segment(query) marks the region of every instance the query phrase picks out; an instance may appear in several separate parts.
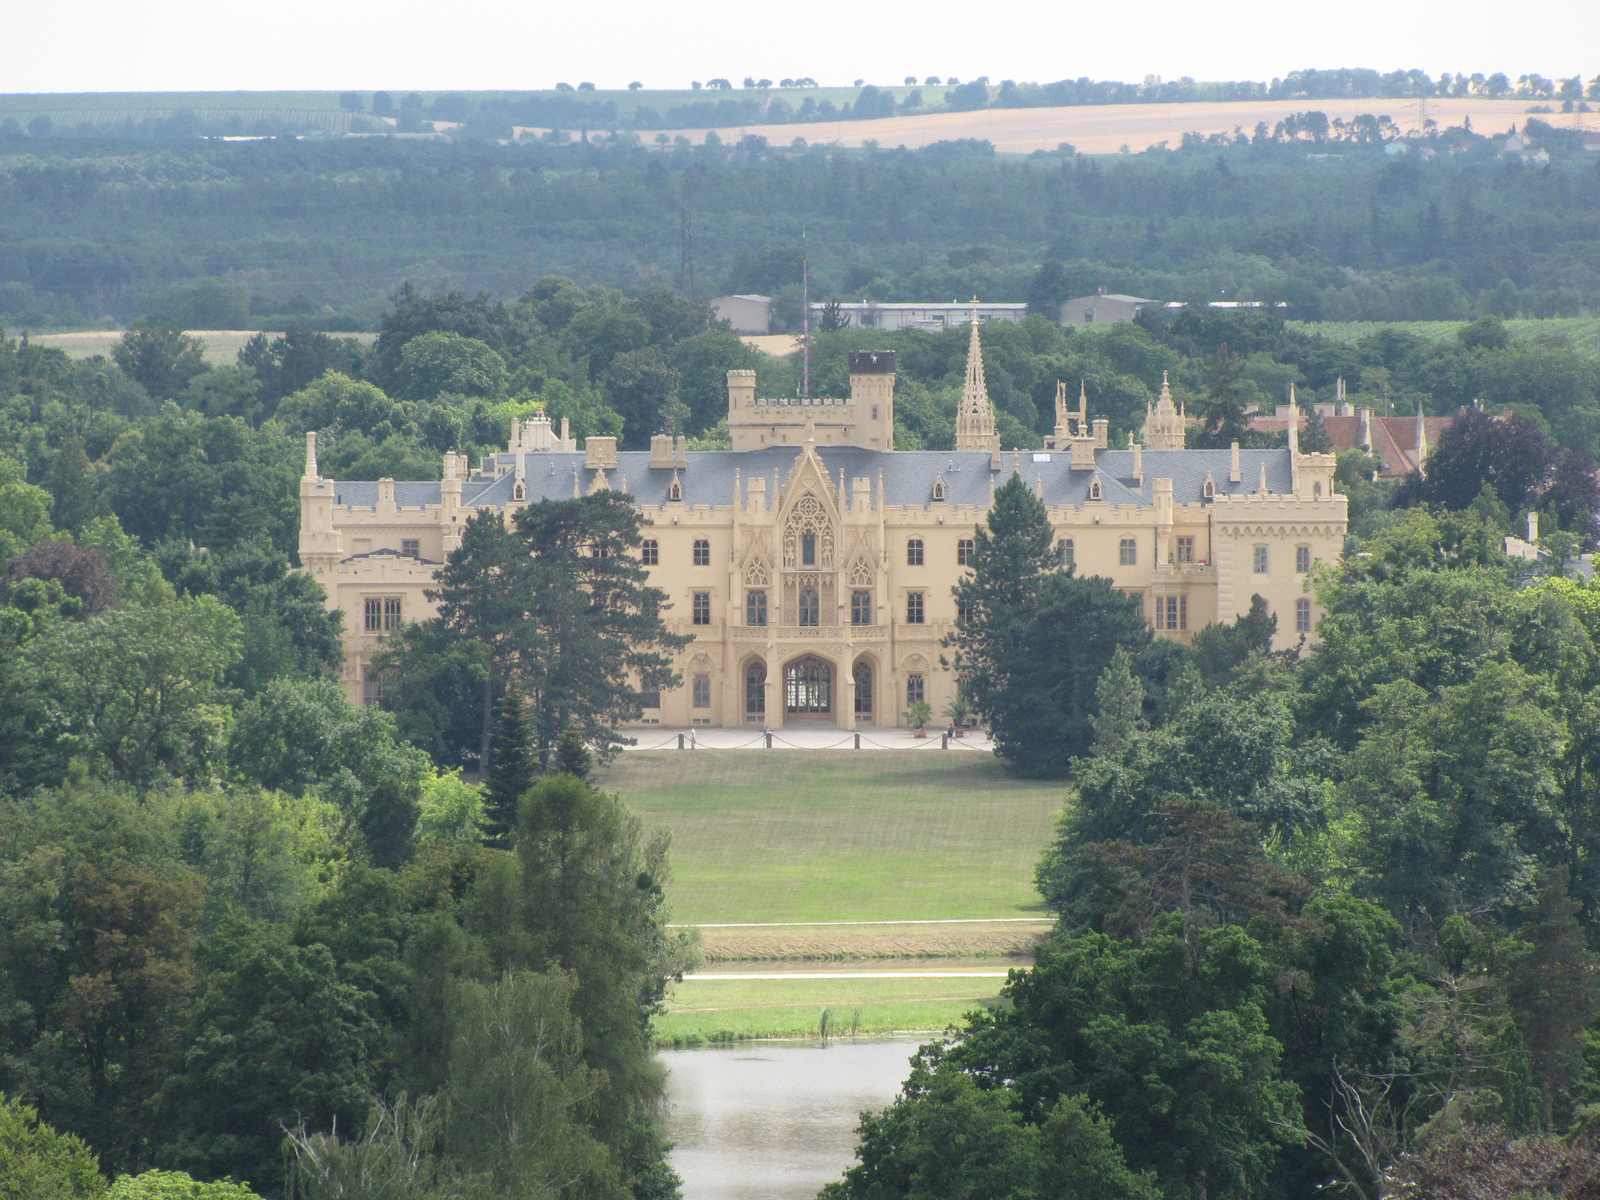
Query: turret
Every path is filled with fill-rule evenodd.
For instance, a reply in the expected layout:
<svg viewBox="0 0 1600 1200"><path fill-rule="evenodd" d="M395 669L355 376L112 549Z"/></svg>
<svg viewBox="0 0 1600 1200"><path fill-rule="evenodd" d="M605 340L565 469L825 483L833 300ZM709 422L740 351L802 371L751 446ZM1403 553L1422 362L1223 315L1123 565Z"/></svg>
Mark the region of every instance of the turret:
<svg viewBox="0 0 1600 1200"><path fill-rule="evenodd" d="M961 451L995 451L1000 448L993 407L987 392L982 359L977 302L974 297L965 380L956 423L956 450Z"/></svg>

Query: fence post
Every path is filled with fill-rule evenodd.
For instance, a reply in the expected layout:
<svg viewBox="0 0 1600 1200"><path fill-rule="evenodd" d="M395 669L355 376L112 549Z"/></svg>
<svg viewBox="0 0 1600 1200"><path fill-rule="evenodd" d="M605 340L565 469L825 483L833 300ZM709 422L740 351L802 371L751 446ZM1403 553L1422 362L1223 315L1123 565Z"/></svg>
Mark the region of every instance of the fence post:
<svg viewBox="0 0 1600 1200"><path fill-rule="evenodd" d="M772 749L772 734L770 730L764 730L765 744L765 748L769 750Z"/></svg>
<svg viewBox="0 0 1600 1200"><path fill-rule="evenodd" d="M859 732L854 733L854 749L859 750L861 747L861 736Z"/></svg>
<svg viewBox="0 0 1600 1200"><path fill-rule="evenodd" d="M941 734L941 749L947 750L949 747L949 734L947 732Z"/></svg>
<svg viewBox="0 0 1600 1200"><path fill-rule="evenodd" d="M681 750L685 749L685 735L680 732L677 736L677 749L681 751Z"/></svg>

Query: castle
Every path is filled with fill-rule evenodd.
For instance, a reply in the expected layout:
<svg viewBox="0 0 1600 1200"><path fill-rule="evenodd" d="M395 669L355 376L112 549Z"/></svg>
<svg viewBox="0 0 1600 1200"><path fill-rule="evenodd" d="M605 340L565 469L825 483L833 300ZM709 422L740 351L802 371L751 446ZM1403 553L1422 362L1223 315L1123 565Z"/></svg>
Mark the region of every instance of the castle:
<svg viewBox="0 0 1600 1200"><path fill-rule="evenodd" d="M649 451L618 451L613 437L589 437L582 449L541 414L514 425L506 451L484 457L476 468L447 452L440 482L340 482L320 477L314 434L308 434L299 549L302 566L346 615L344 683L353 702L378 702L384 683L369 665L384 633L435 612L424 593L472 514L615 488L632 496L647 520L640 554L652 582L669 596L668 627L694 639L679 655L680 689L643 696L645 724L770 727L814 722L845 728L899 725L908 703L925 700L937 715L955 695L955 680L940 664L940 642L958 618L951 586L966 568L976 526L985 522L996 488L1016 474L1046 505L1063 560L1137 598L1157 636L1186 641L1201 626L1243 614L1258 593L1277 617L1276 646L1286 648L1311 635L1319 612L1306 580L1313 563L1338 559L1347 529L1346 498L1333 490L1334 456L1299 453L1292 420L1286 450L1185 450L1183 417L1165 383L1145 419L1142 441L1111 449L1105 419L1091 420L1082 388L1074 409L1058 384L1055 427L1043 450L1001 450L984 378L979 323L973 322L954 452L893 449L894 353L852 353L848 399L758 399L752 371L728 372L730 451L688 451L683 438L653 437Z"/></svg>

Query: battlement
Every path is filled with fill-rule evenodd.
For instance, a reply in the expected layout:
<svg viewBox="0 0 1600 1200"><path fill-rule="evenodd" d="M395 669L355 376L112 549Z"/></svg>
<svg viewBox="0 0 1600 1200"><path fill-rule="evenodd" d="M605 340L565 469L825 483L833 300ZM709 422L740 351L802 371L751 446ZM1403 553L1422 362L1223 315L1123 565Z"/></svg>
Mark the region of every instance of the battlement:
<svg viewBox="0 0 1600 1200"><path fill-rule="evenodd" d="M757 397L755 371L735 370L727 372L729 430L733 449L739 451L786 445L849 446L873 450L893 449L894 351L858 351L850 354L850 397Z"/></svg>

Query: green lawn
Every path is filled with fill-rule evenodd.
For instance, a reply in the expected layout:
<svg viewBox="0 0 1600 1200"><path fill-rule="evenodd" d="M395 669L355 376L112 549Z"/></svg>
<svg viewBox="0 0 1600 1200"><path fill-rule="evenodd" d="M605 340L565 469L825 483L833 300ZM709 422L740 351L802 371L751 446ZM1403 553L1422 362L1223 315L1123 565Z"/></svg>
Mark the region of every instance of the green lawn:
<svg viewBox="0 0 1600 1200"><path fill-rule="evenodd" d="M673 986L666 1014L655 1018L652 1027L657 1044L677 1046L740 1038L814 1037L820 1033L823 1011L828 1011L830 1028L836 1032L880 1035L895 1032L935 1032L959 1021L964 1014L992 1004L1005 980L988 978L909 979L825 980L689 981Z"/></svg>
<svg viewBox="0 0 1600 1200"><path fill-rule="evenodd" d="M1297 328L1341 342L1354 343L1388 327L1434 341L1452 338L1468 322L1460 321L1418 321L1414 322L1300 322L1291 323ZM1552 318L1548 319L1515 319L1506 321L1506 327L1513 339L1526 339L1542 334L1554 334L1568 337L1575 350L1591 356L1600 356L1600 318Z"/></svg>
<svg viewBox="0 0 1600 1200"><path fill-rule="evenodd" d="M647 751L626 753L595 779L600 786L617 792L649 824L672 830L673 920L685 923L886 920L1038 916L1044 914L1032 882L1035 865L1053 833L1053 819L1065 796L1061 785L1011 780L992 759L973 755L864 751Z"/></svg>

